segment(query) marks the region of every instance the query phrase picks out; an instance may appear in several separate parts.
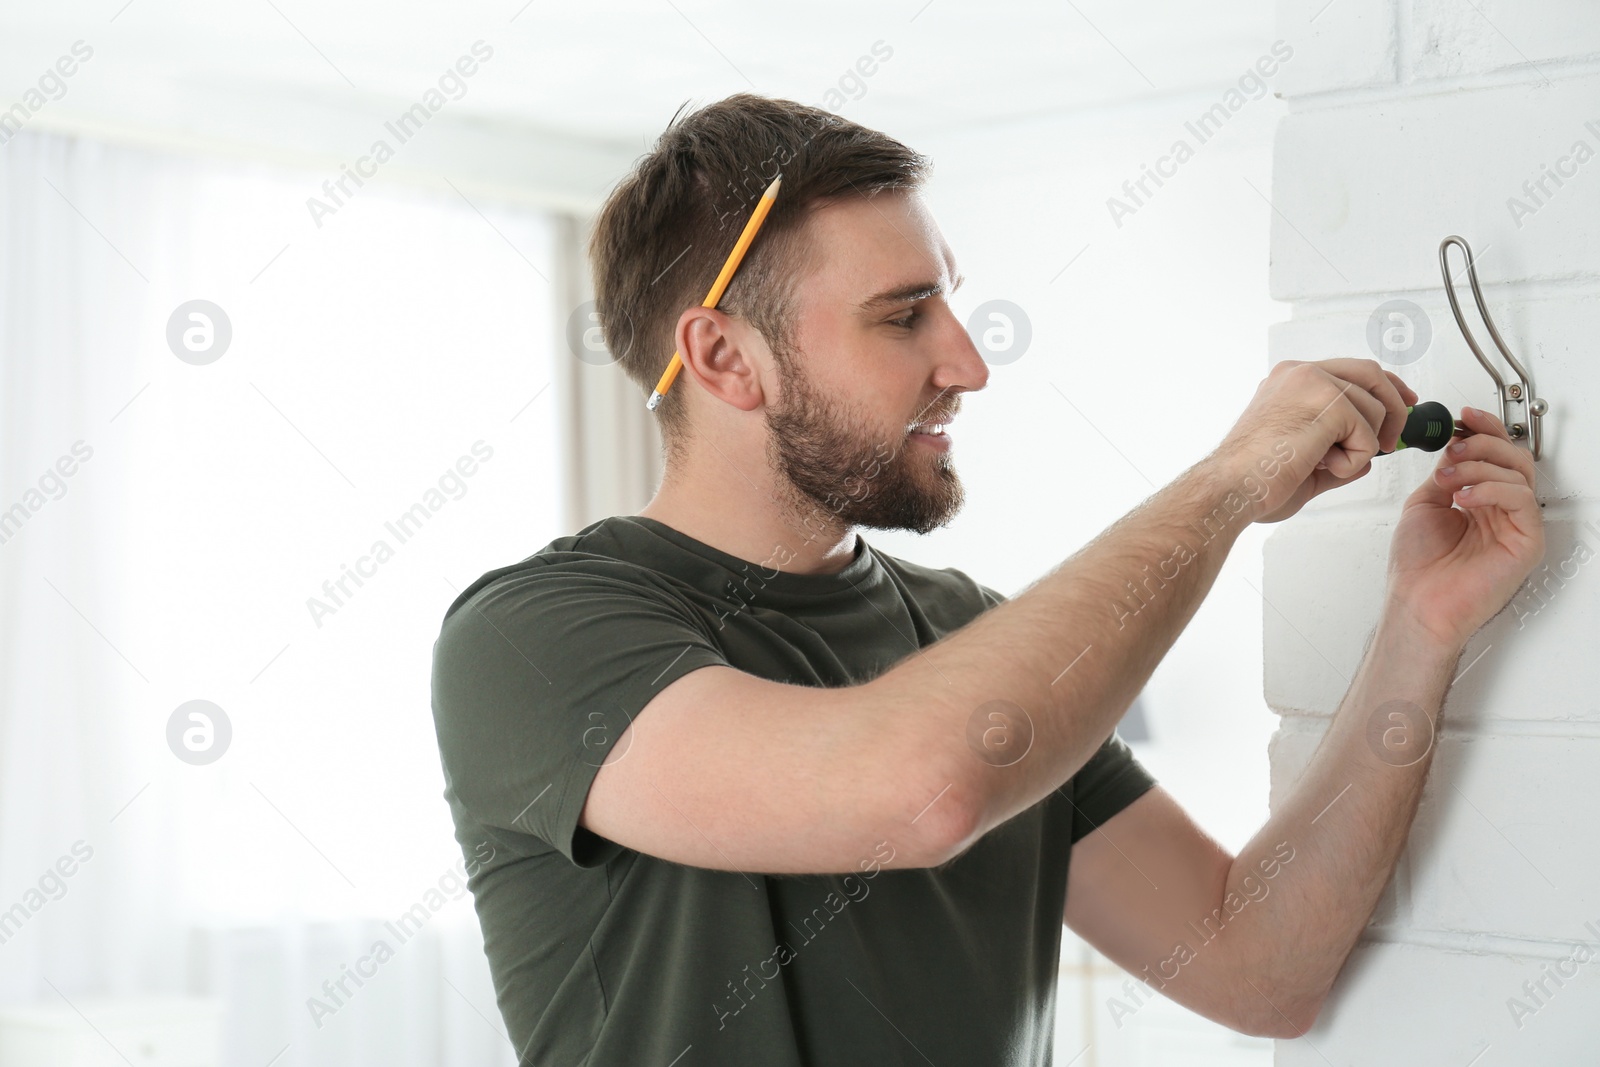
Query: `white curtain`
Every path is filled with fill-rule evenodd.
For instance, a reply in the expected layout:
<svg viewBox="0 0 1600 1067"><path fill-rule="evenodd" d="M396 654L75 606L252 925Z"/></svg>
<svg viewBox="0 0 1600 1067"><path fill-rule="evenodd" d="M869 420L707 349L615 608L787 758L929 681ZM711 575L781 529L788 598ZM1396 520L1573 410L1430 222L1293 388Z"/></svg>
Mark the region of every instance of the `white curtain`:
<svg viewBox="0 0 1600 1067"><path fill-rule="evenodd" d="M571 216L556 220L557 262L571 267L558 282L562 306L580 309L576 321L569 321L567 353L578 352L579 358L558 361L557 383L565 416L563 441L569 469L567 511L574 531L610 515L636 512L649 502L664 472L660 433L655 415L648 413L642 388L629 380L611 360L593 316L593 294L585 250L592 229ZM581 332L590 325L595 326L593 334Z"/></svg>
<svg viewBox="0 0 1600 1067"><path fill-rule="evenodd" d="M0 1002L78 1005L155 993L219 996L225 1005L228 1064L511 1064L470 900L452 876L460 858L445 804L427 694L431 647L448 602L483 571L523 558L569 528L572 488L559 460L573 427L558 381L573 268L554 220L449 189L435 194L371 179L316 223L306 203L340 174L192 159L27 131L0 148ZM221 708L232 736L213 762L168 739L178 707L200 699ZM383 938L395 955L318 1026L308 1002ZM384 925L421 903L430 910L422 932L400 945Z"/></svg>

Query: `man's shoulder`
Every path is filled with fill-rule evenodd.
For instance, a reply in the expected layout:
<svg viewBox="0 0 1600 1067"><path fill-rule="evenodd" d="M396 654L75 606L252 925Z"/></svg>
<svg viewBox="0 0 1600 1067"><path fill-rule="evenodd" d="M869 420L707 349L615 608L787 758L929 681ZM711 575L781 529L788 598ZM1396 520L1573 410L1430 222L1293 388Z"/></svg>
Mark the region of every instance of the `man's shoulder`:
<svg viewBox="0 0 1600 1067"><path fill-rule="evenodd" d="M549 588L566 581L584 582L597 586L632 587L644 592L658 590L660 574L635 557L626 542L626 531L617 527L621 516L613 516L592 523L576 532L559 536L523 559L486 571L458 595L445 612L446 621L473 601L481 602L492 594L536 595L541 588Z"/></svg>
<svg viewBox="0 0 1600 1067"><path fill-rule="evenodd" d="M959 597L981 605L983 610L1007 600L1005 596L977 581L964 571L954 566L936 567L911 561L874 549L875 553L884 565L915 591Z"/></svg>

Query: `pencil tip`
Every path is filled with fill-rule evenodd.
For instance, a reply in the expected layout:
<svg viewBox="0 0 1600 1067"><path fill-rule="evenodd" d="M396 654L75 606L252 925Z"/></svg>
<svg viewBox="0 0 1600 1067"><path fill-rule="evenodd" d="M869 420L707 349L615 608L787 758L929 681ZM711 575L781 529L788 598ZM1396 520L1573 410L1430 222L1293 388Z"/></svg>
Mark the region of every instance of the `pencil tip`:
<svg viewBox="0 0 1600 1067"><path fill-rule="evenodd" d="M772 182L764 194L767 197L775 197L782 180L780 173Z"/></svg>

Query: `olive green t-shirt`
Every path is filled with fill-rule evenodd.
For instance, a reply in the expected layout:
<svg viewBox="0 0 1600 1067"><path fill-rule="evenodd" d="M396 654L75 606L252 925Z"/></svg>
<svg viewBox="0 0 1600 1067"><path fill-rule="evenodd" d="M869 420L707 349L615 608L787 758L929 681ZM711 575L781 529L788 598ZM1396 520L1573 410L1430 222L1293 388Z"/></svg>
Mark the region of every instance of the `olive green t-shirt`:
<svg viewBox="0 0 1600 1067"><path fill-rule="evenodd" d="M885 839L849 875L779 876L688 867L625 848L578 825L587 789L609 749L653 695L694 669L720 663L777 682L834 687L864 683L1005 599L957 570L923 567L876 551L859 535L854 560L835 575L801 575L733 557L650 518L614 515L478 579L450 605L434 648L432 701L446 787L501 1011L522 1064L600 1067L911 1065L1042 1065L1051 1063L1055 992L1070 847L1155 783L1115 732L1081 770L1050 796L986 834L955 860L936 868L888 869L895 845Z"/></svg>

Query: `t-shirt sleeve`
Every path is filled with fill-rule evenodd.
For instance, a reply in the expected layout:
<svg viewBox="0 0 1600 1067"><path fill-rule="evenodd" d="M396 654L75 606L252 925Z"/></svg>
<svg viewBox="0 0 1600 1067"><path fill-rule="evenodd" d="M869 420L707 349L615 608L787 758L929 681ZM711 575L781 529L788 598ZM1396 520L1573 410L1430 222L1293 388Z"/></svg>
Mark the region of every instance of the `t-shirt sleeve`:
<svg viewBox="0 0 1600 1067"><path fill-rule="evenodd" d="M652 697L678 678L703 666L728 663L701 621L672 595L634 577L626 564L553 564L496 578L447 616L433 650L432 701L448 795L485 827L534 837L582 868L597 866L621 852L621 847L579 825L579 816L595 774L633 719Z"/></svg>
<svg viewBox="0 0 1600 1067"><path fill-rule="evenodd" d="M1072 778L1071 798L1073 806L1071 842L1075 843L1121 811L1156 784L1154 777L1135 757L1128 746L1114 730L1096 753Z"/></svg>
<svg viewBox="0 0 1600 1067"><path fill-rule="evenodd" d="M994 589L980 583L977 583L981 595L985 603L986 609L997 606L1001 603L1005 602L1008 598Z"/></svg>

